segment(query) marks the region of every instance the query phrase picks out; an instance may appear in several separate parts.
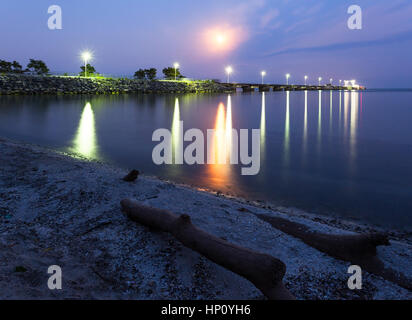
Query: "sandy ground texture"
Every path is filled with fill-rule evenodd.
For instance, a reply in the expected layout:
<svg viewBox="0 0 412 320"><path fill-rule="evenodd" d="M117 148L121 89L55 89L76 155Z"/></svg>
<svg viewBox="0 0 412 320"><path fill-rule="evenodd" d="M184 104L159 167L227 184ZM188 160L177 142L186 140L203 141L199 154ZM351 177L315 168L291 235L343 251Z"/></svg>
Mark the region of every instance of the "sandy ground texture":
<svg viewBox="0 0 412 320"><path fill-rule="evenodd" d="M369 226L322 217L291 209L273 210L264 205L206 192L149 177L141 177L133 184L122 181L126 171L105 164L80 160L39 147L0 139L0 298L5 299L251 299L264 299L263 295L248 281L213 263L182 245L170 235L146 228L131 221L121 212L119 202L125 198L134 198L147 205L190 215L195 225L217 236L239 245L270 254L287 264L287 271L284 281L287 287L299 299L412 299L412 292L364 271L362 291L350 291L347 286L349 263L335 259L274 228L254 215L267 214L282 217L305 224L316 230L331 233L367 232L374 229ZM412 254L410 238L404 234L391 232L391 246L378 248L378 255L386 264L412 278ZM48 269L52 265L61 266L63 273L63 289L58 291L47 289Z"/></svg>

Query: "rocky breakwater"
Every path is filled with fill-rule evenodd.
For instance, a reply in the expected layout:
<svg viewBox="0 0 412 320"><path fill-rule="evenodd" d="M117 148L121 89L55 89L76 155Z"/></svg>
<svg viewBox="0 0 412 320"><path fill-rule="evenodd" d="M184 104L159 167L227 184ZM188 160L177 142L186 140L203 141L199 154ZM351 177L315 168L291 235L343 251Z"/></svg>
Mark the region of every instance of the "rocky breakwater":
<svg viewBox="0 0 412 320"><path fill-rule="evenodd" d="M163 80L147 81L128 79L98 78L64 77L54 76L5 75L0 75L0 95L16 95L25 94L29 95L42 94L110 94L133 93L185 93L228 92L233 89L223 84L210 81L161 81Z"/></svg>

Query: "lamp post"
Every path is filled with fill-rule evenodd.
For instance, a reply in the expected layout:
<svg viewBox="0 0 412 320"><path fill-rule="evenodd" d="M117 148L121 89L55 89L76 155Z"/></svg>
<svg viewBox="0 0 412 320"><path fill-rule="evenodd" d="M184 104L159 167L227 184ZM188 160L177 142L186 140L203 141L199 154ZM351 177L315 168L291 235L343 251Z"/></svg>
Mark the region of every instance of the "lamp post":
<svg viewBox="0 0 412 320"><path fill-rule="evenodd" d="M85 77L87 77L87 67L88 61L90 61L92 57L91 53L88 51L86 51L82 53L82 57L84 61L85 69Z"/></svg>
<svg viewBox="0 0 412 320"><path fill-rule="evenodd" d="M266 71L262 71L261 73L262 79L262 86L264 83L264 78L266 74Z"/></svg>
<svg viewBox="0 0 412 320"><path fill-rule="evenodd" d="M232 67L230 66L229 65L226 69L227 77L227 83L230 83L230 75L233 71Z"/></svg>
<svg viewBox="0 0 412 320"><path fill-rule="evenodd" d="M321 86L322 77L320 77L318 78L319 82L319 86Z"/></svg>
<svg viewBox="0 0 412 320"><path fill-rule="evenodd" d="M177 79L177 70L180 66L179 63L175 62L177 63L174 63L175 75L175 82Z"/></svg>
<svg viewBox="0 0 412 320"><path fill-rule="evenodd" d="M305 82L305 87L307 85L307 81L308 77L307 74L304 78Z"/></svg>
<svg viewBox="0 0 412 320"><path fill-rule="evenodd" d="M287 74L286 75L287 85L289 85L289 81L290 75L289 73Z"/></svg>

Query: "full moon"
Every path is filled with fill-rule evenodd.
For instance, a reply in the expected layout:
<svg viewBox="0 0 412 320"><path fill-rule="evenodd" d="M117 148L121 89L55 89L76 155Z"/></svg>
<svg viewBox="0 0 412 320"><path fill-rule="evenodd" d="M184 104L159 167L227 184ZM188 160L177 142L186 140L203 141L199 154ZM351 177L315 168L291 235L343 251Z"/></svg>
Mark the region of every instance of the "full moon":
<svg viewBox="0 0 412 320"><path fill-rule="evenodd" d="M225 38L224 35L220 34L219 33L216 37L216 40L218 44L223 44L225 42Z"/></svg>
<svg viewBox="0 0 412 320"><path fill-rule="evenodd" d="M222 26L218 26L212 27L203 31L202 41L202 45L204 52L208 52L210 54L218 55L222 55L227 54L236 49L247 37L247 33L244 28L239 26L236 27L232 26L224 25Z"/></svg>

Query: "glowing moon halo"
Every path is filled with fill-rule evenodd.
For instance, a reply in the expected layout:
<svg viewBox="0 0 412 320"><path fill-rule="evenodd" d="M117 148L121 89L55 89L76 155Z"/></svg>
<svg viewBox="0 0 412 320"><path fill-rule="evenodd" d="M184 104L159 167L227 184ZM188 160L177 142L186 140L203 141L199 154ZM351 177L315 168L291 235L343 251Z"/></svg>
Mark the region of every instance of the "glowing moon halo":
<svg viewBox="0 0 412 320"><path fill-rule="evenodd" d="M202 40L202 47L204 48L204 52L217 55L229 53L237 48L242 42L246 40L247 34L244 28L240 26L236 27L225 25L223 26L217 26L209 28L203 31Z"/></svg>
<svg viewBox="0 0 412 320"><path fill-rule="evenodd" d="M225 42L225 38L224 35L220 34L219 33L216 37L216 42L219 44L223 44Z"/></svg>

